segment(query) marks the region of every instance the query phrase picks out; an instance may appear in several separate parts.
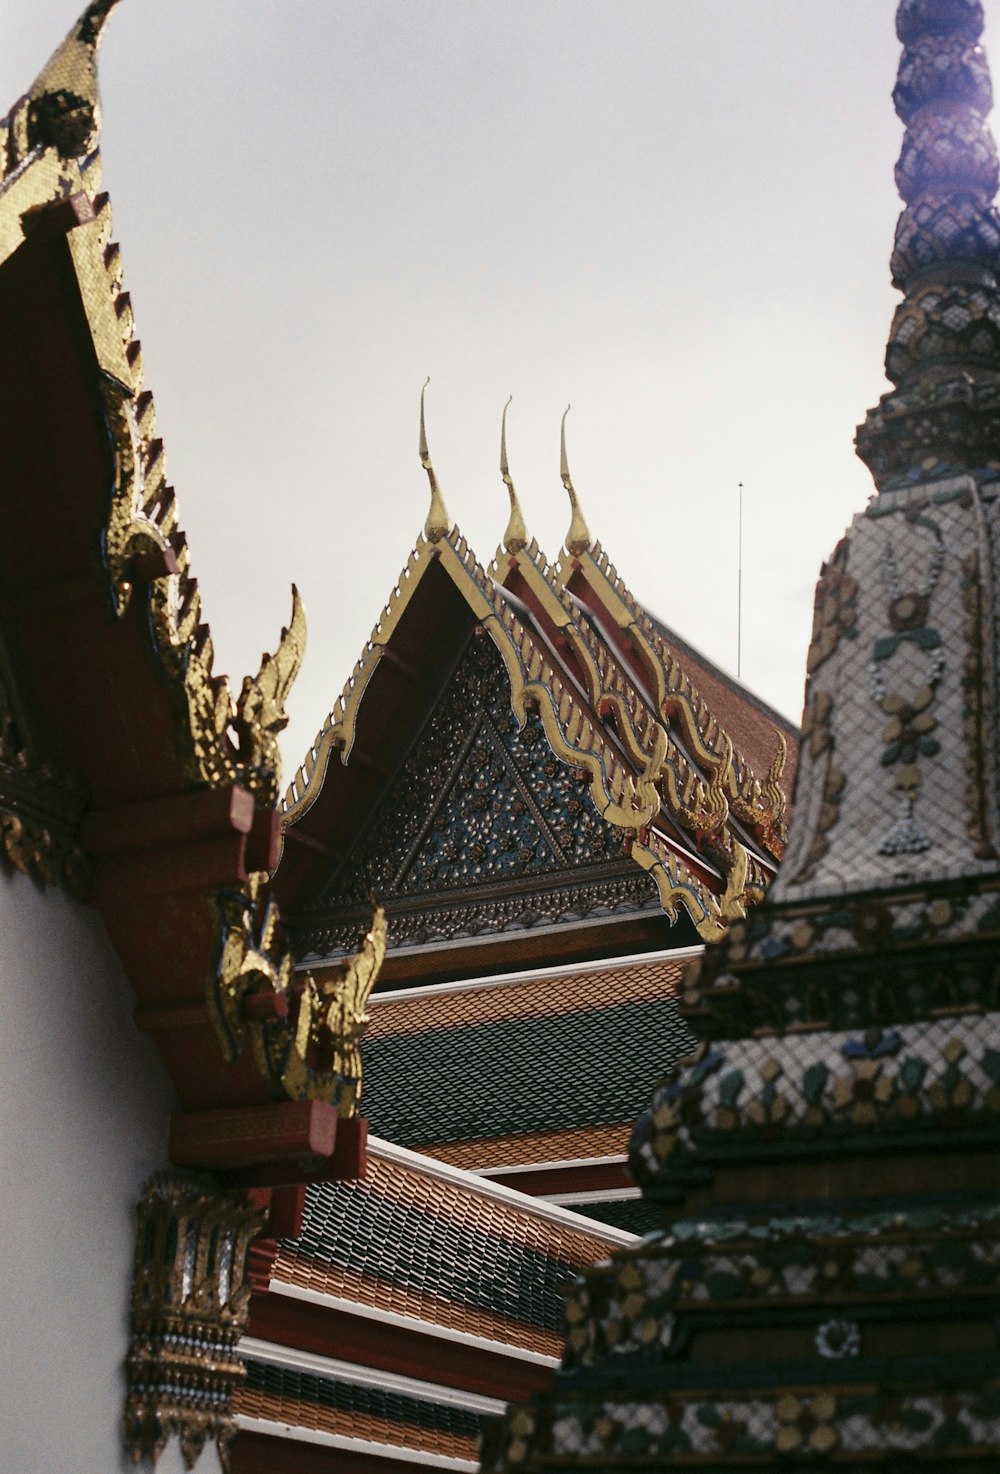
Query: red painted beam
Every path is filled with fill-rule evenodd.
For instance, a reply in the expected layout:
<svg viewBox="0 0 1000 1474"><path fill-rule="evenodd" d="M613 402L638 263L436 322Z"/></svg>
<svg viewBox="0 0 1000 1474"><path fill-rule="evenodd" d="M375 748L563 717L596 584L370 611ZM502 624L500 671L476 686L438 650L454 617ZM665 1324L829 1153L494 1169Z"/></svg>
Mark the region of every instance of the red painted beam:
<svg viewBox="0 0 1000 1474"><path fill-rule="evenodd" d="M245 1430L237 1434L231 1446L230 1465L231 1474L415 1474L421 1465L413 1461L283 1438Z"/></svg>
<svg viewBox="0 0 1000 1474"><path fill-rule="evenodd" d="M597 1162L561 1167L526 1168L491 1176L489 1180L531 1196L548 1196L564 1193L590 1191L613 1191L636 1186L624 1163L604 1163Z"/></svg>
<svg viewBox="0 0 1000 1474"><path fill-rule="evenodd" d="M175 1113L170 1119L169 1158L174 1165L214 1170L250 1166L282 1159L332 1155L337 1133L337 1112L334 1106L317 1099L202 1111Z"/></svg>
<svg viewBox="0 0 1000 1474"><path fill-rule="evenodd" d="M95 857L149 850L235 831L248 834L254 821L255 807L254 796L240 786L213 789L206 788L183 794L174 794L93 811L88 814L81 829L81 840L86 850Z"/></svg>
<svg viewBox="0 0 1000 1474"><path fill-rule="evenodd" d="M550 1386L554 1369L505 1354L502 1350L493 1351L331 1306L270 1292L252 1295L248 1334L281 1345L339 1359L504 1400L522 1401Z"/></svg>
<svg viewBox="0 0 1000 1474"><path fill-rule="evenodd" d="M234 1165L220 1172L224 1182L229 1188L252 1188L260 1186L278 1186L325 1181L359 1180L367 1175L367 1148L368 1126L367 1117L338 1119L333 1149L327 1154L308 1156L290 1153L285 1156L243 1167Z"/></svg>

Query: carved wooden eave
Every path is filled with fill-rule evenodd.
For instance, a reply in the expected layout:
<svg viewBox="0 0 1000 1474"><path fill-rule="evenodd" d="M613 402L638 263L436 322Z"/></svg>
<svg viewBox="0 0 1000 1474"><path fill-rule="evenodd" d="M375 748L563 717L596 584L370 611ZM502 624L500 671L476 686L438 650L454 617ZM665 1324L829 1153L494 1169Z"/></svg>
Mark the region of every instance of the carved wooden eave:
<svg viewBox="0 0 1000 1474"><path fill-rule="evenodd" d="M644 691L660 718L675 732L697 768L712 775L725 794L732 815L749 830L757 847L775 863L782 858L797 755L796 734L790 723L769 712L752 693L714 672L715 683L727 682L734 697L758 719L741 744L700 692L684 664L683 652L672 647L662 631L626 587L600 543L577 553L563 552L553 578L597 618L615 655ZM702 656L702 676L713 679ZM756 750L747 752L750 741Z"/></svg>
<svg viewBox="0 0 1000 1474"><path fill-rule="evenodd" d="M418 718L403 691L433 681L428 665L439 638L431 608L444 581L501 655L510 685L511 708L523 726L529 710L539 712L554 757L586 774L591 801L604 819L627 835L632 861L654 878L663 910L672 918L686 914L704 939L713 938L763 893L778 860L785 798L774 771L760 782L706 707L633 599L627 619L644 619L662 694L657 708L655 677L633 658L630 666L613 642L621 626L612 620L632 597L603 574L601 564L585 552L599 596L568 587L576 568L553 570L528 534L508 476L513 508L505 544L486 571L477 563L460 532L449 523L435 478L432 487L433 535L420 538L340 698L291 783L285 798L285 850L276 884L288 908L307 892L321 855L342 859L364 814L356 800L359 783L375 795L374 768L387 778L392 762L385 726L411 726ZM369 736L356 756L359 723L370 708ZM685 717L675 732L659 712ZM344 769L355 768L354 799ZM741 805L745 820L730 817Z"/></svg>
<svg viewBox="0 0 1000 1474"><path fill-rule="evenodd" d="M490 571L497 580L527 602L586 690L589 707L617 738L634 764L654 764L660 804L655 818L635 833L632 858L657 879L665 910L673 910L672 886L666 882L678 837L725 878L718 911L723 922L744 914L747 901L763 893L781 853L780 832L785 796L779 789L766 807L761 786L746 761L734 757L732 740L694 691L694 686L668 651L640 607L619 581L613 584L587 550L570 556L570 579L584 558L593 569L583 598L579 584L570 592L565 574L566 560L553 570L533 541L520 550L498 552ZM644 619L656 641L658 682L653 681L639 650L615 639L620 627L613 617L626 609ZM741 780L756 801L754 809L743 803L742 814L755 820L752 826L739 823ZM669 694L658 702L653 694L661 686ZM670 722L680 707L686 721Z"/></svg>
<svg viewBox="0 0 1000 1474"><path fill-rule="evenodd" d="M335 1176L357 1165L364 1127L356 1120L335 1136L336 1123L355 1116L358 1091L356 1039L386 936L380 912L354 961L324 991L305 978L293 983L276 910L263 882L278 853L280 772L277 735L285 723L284 702L303 655L306 623L298 595L276 651L236 693L213 669L213 652L147 389L106 194L101 194L96 49L113 0L91 4L30 90L0 123L0 348L8 368L0 385L0 519L0 671L7 693L0 715L0 829L8 859L44 879L89 876L88 896L100 911L139 999L136 1022L154 1037L184 1109L174 1124L172 1158L182 1165L237 1172L243 1182Z"/></svg>

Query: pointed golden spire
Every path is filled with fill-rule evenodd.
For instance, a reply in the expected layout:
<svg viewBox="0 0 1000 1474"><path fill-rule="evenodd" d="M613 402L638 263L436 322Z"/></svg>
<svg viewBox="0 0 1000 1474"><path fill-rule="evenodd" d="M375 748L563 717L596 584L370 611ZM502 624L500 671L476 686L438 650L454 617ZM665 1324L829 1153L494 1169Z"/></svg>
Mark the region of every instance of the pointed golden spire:
<svg viewBox="0 0 1000 1474"><path fill-rule="evenodd" d="M506 424L507 410L512 399L511 395L505 404L502 415L500 451L500 468L502 480L507 488L510 499L511 508L509 520L503 538L503 545L509 553L514 554L526 546L528 539L526 526L514 484L509 471L506 443Z"/></svg>
<svg viewBox="0 0 1000 1474"><path fill-rule="evenodd" d="M431 542L436 542L447 535L452 526L435 474L428 449L425 426L425 409L424 404L426 388L430 381L428 376L421 390L420 401L420 418L419 453L422 467L426 471L430 485L431 501L424 529L425 537Z"/></svg>
<svg viewBox="0 0 1000 1474"><path fill-rule="evenodd" d="M569 497L572 511L571 523L565 541L566 548L573 556L578 556L592 547L593 540L584 518L569 472L565 433L565 422L571 406L567 405L561 420L561 458L560 462L561 478Z"/></svg>

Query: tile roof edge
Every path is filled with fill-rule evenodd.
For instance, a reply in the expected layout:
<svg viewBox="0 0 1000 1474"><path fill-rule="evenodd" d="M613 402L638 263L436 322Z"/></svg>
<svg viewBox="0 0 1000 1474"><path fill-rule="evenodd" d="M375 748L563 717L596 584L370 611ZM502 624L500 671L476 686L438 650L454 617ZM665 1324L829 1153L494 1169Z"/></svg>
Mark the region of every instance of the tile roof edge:
<svg viewBox="0 0 1000 1474"><path fill-rule="evenodd" d="M238 1431L252 1432L293 1441L320 1445L349 1452L412 1463L416 1466L478 1474L479 1463L394 1444L386 1444L275 1421L237 1413L234 1420Z"/></svg>
<svg viewBox="0 0 1000 1474"><path fill-rule="evenodd" d="M743 698L768 718L783 728L786 734L798 740L801 735L801 728L794 720L776 708L737 675L693 645L645 605L640 605L657 631L668 644L678 645L688 658L701 664L709 674L725 685L736 695Z"/></svg>
<svg viewBox="0 0 1000 1474"><path fill-rule="evenodd" d="M244 1336L239 1343L239 1357L353 1384L374 1387L418 1400L456 1407L475 1413L491 1416L502 1413L507 1405L500 1400L440 1383L430 1382L387 1370L327 1356L250 1336Z"/></svg>
<svg viewBox="0 0 1000 1474"><path fill-rule="evenodd" d="M506 1187L494 1180L478 1177L466 1169L458 1168L377 1137L368 1136L368 1157L392 1162L426 1176L447 1182L473 1195L498 1200L524 1216L543 1219L590 1238L603 1240L610 1248L638 1244L639 1236L596 1221Z"/></svg>
<svg viewBox="0 0 1000 1474"><path fill-rule="evenodd" d="M536 1365L553 1368L559 1367L560 1359L510 1342L495 1341L469 1332L458 1331L451 1327L363 1303L353 1299L298 1285L273 1277L269 1283L268 1292L387 1324L447 1340Z"/></svg>
<svg viewBox="0 0 1000 1474"><path fill-rule="evenodd" d="M586 975L597 972L613 972L642 964L668 962L672 960L685 961L701 955L704 951L704 943L684 947L629 955L606 960L598 960L498 974L466 981L462 980L373 993L368 1000L369 1008L402 1000L438 996L529 984L536 981Z"/></svg>

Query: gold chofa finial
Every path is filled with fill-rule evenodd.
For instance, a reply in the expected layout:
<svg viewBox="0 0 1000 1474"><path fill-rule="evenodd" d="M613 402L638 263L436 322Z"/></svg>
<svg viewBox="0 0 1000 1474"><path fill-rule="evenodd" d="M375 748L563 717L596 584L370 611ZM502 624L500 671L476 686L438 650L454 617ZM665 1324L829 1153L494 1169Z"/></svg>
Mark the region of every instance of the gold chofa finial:
<svg viewBox="0 0 1000 1474"><path fill-rule="evenodd" d="M28 95L30 99L29 130L34 144L54 148L65 159L80 157L90 151L96 143L100 121L96 53L105 21L118 0L93 0L38 76Z"/></svg>
<svg viewBox="0 0 1000 1474"><path fill-rule="evenodd" d="M512 400L511 395L505 404L502 415L500 451L500 468L502 479L508 491L511 508L509 520L503 539L504 546L509 553L516 553L525 547L528 540L526 527L514 484L510 475L506 444L506 424L507 410Z"/></svg>
<svg viewBox="0 0 1000 1474"><path fill-rule="evenodd" d="M428 376L421 390L420 407L419 453L422 466L427 473L431 492L431 502L424 528L425 538L434 543L447 535L452 525L436 477L428 449L425 426L425 390L430 381Z"/></svg>
<svg viewBox="0 0 1000 1474"><path fill-rule="evenodd" d="M561 458L560 462L561 478L569 497L572 511L571 524L565 540L567 550L576 557L590 549L593 540L583 516L569 472L565 433L565 422L571 406L567 405L561 420Z"/></svg>

